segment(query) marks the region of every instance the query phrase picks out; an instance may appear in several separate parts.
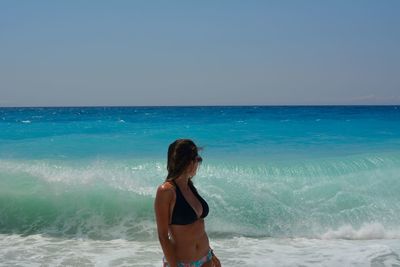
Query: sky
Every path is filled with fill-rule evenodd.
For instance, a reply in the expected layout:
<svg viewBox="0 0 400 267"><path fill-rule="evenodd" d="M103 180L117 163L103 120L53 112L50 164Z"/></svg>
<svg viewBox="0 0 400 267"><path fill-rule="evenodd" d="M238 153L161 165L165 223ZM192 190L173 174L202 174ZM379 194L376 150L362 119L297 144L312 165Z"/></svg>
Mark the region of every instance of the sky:
<svg viewBox="0 0 400 267"><path fill-rule="evenodd" d="M400 0L350 0L321 1L317 0L241 1L232 0L222 1L146 1L80 1L76 0L52 1L0 0L0 107L15 106L131 106L250 105L337 105L400 104Z"/></svg>

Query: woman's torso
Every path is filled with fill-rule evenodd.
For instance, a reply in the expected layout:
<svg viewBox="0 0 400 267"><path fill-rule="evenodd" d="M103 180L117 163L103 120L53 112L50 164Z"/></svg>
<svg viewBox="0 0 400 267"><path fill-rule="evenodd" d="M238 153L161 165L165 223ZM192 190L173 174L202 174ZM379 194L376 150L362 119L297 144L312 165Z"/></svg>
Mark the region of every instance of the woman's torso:
<svg viewBox="0 0 400 267"><path fill-rule="evenodd" d="M209 242L208 237L205 231L204 219L200 219L195 222L189 225L170 225L171 238L174 245L176 256L178 261L192 261L197 260L206 255L209 249Z"/></svg>
<svg viewBox="0 0 400 267"><path fill-rule="evenodd" d="M189 190L182 192L176 184L172 182L175 188L175 197L172 202L170 209L171 223L169 226L171 236L171 240L174 245L176 256L178 261L191 261L196 260L206 255L209 249L209 241L205 229L204 217L208 215L208 205L201 197L192 184ZM193 222L189 219L186 221L178 216L177 208L185 211L186 215L192 218ZM193 218L193 214L197 214L194 220Z"/></svg>

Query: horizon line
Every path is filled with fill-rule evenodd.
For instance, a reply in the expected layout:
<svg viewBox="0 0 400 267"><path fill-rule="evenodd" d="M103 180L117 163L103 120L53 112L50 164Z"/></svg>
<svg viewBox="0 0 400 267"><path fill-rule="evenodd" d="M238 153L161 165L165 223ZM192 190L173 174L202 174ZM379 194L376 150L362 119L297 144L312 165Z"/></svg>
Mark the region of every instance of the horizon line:
<svg viewBox="0 0 400 267"><path fill-rule="evenodd" d="M35 106L36 105L30 106L0 106L0 108L145 108L152 107L150 108L165 107L171 107L176 108L183 107L181 108L190 107L338 107L351 106L355 107L372 106L400 106L400 104L250 104L246 105L238 104L231 105L79 105L75 106L73 105L57 106L59 105L51 106L39 106L41 105Z"/></svg>

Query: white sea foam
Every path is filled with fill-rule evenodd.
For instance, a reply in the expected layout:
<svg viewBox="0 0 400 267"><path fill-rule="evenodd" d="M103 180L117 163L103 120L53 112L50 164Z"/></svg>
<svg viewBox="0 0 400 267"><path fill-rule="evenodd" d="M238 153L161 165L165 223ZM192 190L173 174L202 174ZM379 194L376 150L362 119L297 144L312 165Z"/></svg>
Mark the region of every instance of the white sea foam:
<svg viewBox="0 0 400 267"><path fill-rule="evenodd" d="M321 236L322 239L342 239L359 240L382 239L400 239L400 230L387 230L382 224L378 223L373 223L369 224L364 224L358 229L356 229L350 225L345 225L340 227L336 230L331 229L322 235Z"/></svg>
<svg viewBox="0 0 400 267"><path fill-rule="evenodd" d="M277 239L273 238L265 239L239 237L226 239L211 239L211 246L220 259L223 266L237 267L241 266L254 267L276 266L281 267L298 266L319 267L324 266L329 267L346 266L350 267L373 266L387 267L400 265L400 240L329 240L297 238L293 239ZM133 266L160 266L163 254L159 244L157 240L153 240L141 242L119 239L107 241L84 239L71 239L57 238L39 235L33 235L24 237L16 235L0 235L0 256L2 260L0 266Z"/></svg>
<svg viewBox="0 0 400 267"><path fill-rule="evenodd" d="M25 237L14 235L1 235L0 246L0 266L97 266L159 266L162 258L162 252L157 242L133 242L119 239L108 241L97 241L85 239L68 239L48 237L40 235L33 235Z"/></svg>
<svg viewBox="0 0 400 267"><path fill-rule="evenodd" d="M331 267L344 266L395 266L400 263L399 255L400 249L400 244L399 240L371 240L367 241L361 240L328 240L297 238L295 239L263 239L245 238L242 237L230 239L214 241L214 246L217 253L218 251L226 266L285 266L327 266Z"/></svg>

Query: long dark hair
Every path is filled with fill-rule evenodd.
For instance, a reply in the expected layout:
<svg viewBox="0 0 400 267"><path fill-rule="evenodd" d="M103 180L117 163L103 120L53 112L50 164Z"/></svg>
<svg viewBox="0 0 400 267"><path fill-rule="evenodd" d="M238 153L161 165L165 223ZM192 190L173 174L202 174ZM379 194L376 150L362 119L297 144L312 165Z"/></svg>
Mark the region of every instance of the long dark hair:
<svg viewBox="0 0 400 267"><path fill-rule="evenodd" d="M165 181L170 181L174 180L185 172L191 163L196 160L200 163L203 159L198 155L198 151L202 149L202 148L197 147L193 141L189 139L178 139L169 145L168 152L168 159L167 166L168 174ZM191 184L191 179L189 181Z"/></svg>

